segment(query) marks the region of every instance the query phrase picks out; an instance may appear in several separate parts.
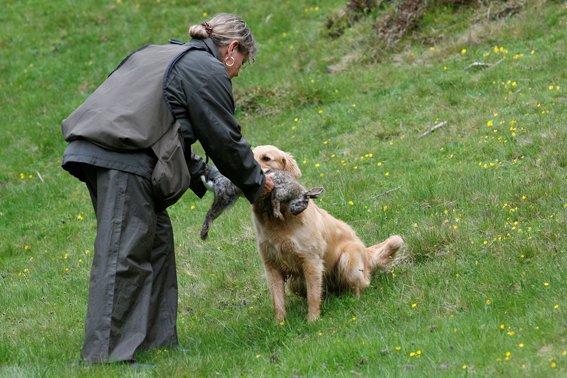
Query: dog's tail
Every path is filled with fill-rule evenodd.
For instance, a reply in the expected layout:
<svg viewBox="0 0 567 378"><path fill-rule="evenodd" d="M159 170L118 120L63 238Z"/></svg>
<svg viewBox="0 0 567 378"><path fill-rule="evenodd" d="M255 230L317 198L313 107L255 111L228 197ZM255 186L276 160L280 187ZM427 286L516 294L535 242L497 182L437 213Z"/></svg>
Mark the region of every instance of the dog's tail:
<svg viewBox="0 0 567 378"><path fill-rule="evenodd" d="M377 267L383 270L387 269L394 259L396 254L400 249L404 243L403 239L397 235L393 235L388 238L382 242L372 246L366 248L370 256L370 267L373 272Z"/></svg>

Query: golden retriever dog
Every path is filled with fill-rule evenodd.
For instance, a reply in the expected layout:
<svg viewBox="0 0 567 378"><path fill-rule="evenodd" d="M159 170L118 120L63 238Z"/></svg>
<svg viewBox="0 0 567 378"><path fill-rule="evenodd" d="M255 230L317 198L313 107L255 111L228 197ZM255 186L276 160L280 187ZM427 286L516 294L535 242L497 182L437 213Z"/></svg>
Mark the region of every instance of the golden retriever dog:
<svg viewBox="0 0 567 378"><path fill-rule="evenodd" d="M367 248L351 227L317 206L311 199L306 209L298 215L285 214L283 220L277 218L268 212L261 211L254 205L253 212L259 250L264 265L268 285L271 293L276 320L281 323L285 318L284 288L286 281L293 292L307 298L308 306L308 321L316 320L320 315L320 307L323 293L340 293L346 290L353 292L357 296L370 285L371 275L376 268L385 268L403 244L401 236L392 236L378 244ZM289 172L297 179L302 175L294 157L270 144L253 148L255 158L264 170L277 169Z"/></svg>

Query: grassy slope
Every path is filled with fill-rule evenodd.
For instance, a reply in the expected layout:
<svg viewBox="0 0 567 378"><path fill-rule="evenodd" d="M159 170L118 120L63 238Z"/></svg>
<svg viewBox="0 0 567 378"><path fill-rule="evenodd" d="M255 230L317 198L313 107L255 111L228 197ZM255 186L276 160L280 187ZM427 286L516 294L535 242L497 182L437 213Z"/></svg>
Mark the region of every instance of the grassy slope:
<svg viewBox="0 0 567 378"><path fill-rule="evenodd" d="M206 244L195 240L210 199L198 202L190 193L170 210L176 233L180 295L179 333L186 351L155 351L141 355L142 360L156 363L159 374L214 375L321 375L328 374L399 375L518 374L548 376L565 372L565 239L566 212L565 169L566 8L556 3L532 7L504 24L491 22L466 37L470 12L439 11L425 19L424 36L444 36L433 50L416 40L378 65L355 65L340 75L327 75L324 68L355 46L364 46L370 23L366 20L334 42L321 36L323 18L344 1L233 2L229 7L216 0L197 5L180 5L176 2L126 2L5 1L0 18L0 106L0 367L0 375L135 374L123 366L79 367L70 364L80 349L95 221L85 188L57 166L64 147L58 125L129 51L148 42L160 43L171 37L183 38L186 23L201 21L203 12L234 11L246 16L263 48L257 62L234 81L238 96L245 108L239 115L251 144L274 144L293 153L301 164L306 185L324 185L327 191L320 205L354 226L369 244L396 232L406 237L409 260L399 265L392 274L376 276L370 289L359 299L347 297L325 299L322 319L314 324L305 323L306 305L289 295L289 320L284 326L275 325L254 241L248 206L243 201L216 223ZM474 60L498 61L502 55L491 50L496 44L509 50L503 62L488 70L473 73L462 70ZM439 120L447 120L448 126L422 139L418 135Z"/></svg>

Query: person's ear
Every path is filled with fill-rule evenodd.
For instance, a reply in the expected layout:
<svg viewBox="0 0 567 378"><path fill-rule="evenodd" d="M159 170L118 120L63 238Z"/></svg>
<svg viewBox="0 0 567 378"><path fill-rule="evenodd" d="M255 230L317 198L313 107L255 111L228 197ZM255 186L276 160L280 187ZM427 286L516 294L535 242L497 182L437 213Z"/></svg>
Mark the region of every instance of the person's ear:
<svg viewBox="0 0 567 378"><path fill-rule="evenodd" d="M226 56L232 56L232 54L238 50L239 42L237 41L233 41L231 42L230 42L227 48L227 53L229 54Z"/></svg>

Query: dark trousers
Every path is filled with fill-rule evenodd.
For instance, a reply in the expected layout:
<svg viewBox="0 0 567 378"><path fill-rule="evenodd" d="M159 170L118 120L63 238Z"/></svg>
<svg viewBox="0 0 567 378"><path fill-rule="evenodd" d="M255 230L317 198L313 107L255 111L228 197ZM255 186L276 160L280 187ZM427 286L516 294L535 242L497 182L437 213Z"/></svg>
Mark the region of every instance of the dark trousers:
<svg viewBox="0 0 567 378"><path fill-rule="evenodd" d="M85 180L90 193L97 220L97 233L95 243L95 251L90 280L89 297L82 357L87 362L133 361L136 350L178 345L176 323L178 295L172 227L167 211L156 211L149 179L127 172L90 166L85 166Z"/></svg>

